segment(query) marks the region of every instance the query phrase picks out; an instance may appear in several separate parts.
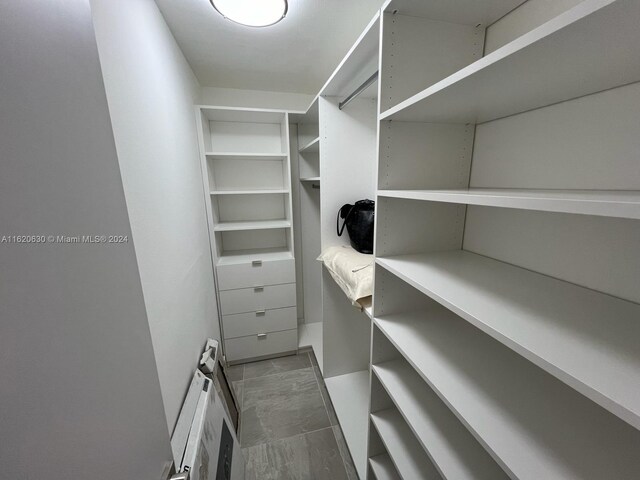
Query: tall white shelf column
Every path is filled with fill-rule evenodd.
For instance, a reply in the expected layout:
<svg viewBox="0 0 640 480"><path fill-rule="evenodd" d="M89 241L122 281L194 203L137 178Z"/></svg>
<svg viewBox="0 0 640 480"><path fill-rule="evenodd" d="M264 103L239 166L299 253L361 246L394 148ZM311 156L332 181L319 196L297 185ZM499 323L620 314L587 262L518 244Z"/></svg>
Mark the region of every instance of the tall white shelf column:
<svg viewBox="0 0 640 480"><path fill-rule="evenodd" d="M226 358L231 363L289 353L297 350L297 333L295 261L293 251L293 227L288 115L285 111L207 106L196 106L202 164L203 185L212 251L215 264L217 296Z"/></svg>
<svg viewBox="0 0 640 480"><path fill-rule="evenodd" d="M390 0L383 6L380 69L379 141L376 228L376 261L371 360L372 364L368 478L517 479L628 479L640 476L640 351L636 346L640 333L640 262L636 254L640 233L640 176L636 154L640 147L640 70L638 62L640 3L626 0L587 0L568 3L564 12L548 20L532 1L512 0L425 2ZM497 30L519 32L496 46ZM484 55L485 37L491 38L492 51Z"/></svg>

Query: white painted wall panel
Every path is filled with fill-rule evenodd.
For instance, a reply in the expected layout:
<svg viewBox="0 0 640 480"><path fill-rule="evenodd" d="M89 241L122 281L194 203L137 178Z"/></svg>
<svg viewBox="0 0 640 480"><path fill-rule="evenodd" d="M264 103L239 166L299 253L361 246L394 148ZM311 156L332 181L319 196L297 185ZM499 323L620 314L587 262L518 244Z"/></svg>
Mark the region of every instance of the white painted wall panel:
<svg viewBox="0 0 640 480"><path fill-rule="evenodd" d="M160 479L163 468L172 458L166 421L136 256L100 66L88 0L0 1L0 144L3 152L0 164L0 235L127 235L129 242L114 244L16 244L0 243L0 386L0 462L2 479Z"/></svg>
<svg viewBox="0 0 640 480"><path fill-rule="evenodd" d="M92 0L94 22L124 186L160 379L169 431L173 428L206 337L220 338L205 212L197 137L193 105L199 101L200 87L156 6L152 0Z"/></svg>

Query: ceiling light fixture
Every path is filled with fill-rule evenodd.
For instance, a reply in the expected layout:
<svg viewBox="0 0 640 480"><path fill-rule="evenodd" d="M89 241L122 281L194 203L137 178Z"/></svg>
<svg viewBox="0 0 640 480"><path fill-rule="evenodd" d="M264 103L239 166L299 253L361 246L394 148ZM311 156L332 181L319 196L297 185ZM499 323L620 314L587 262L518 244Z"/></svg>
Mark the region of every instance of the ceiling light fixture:
<svg viewBox="0 0 640 480"><path fill-rule="evenodd" d="M263 27L273 25L279 22L286 16L288 9L288 4L287 0L210 0L213 7L225 18L239 24L252 27Z"/></svg>

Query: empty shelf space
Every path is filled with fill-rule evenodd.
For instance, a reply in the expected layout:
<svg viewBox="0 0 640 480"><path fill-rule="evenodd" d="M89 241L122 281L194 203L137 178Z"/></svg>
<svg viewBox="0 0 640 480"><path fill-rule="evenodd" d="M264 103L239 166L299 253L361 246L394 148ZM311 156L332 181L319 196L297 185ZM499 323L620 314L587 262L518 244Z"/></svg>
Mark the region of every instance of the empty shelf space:
<svg viewBox="0 0 640 480"><path fill-rule="evenodd" d="M442 478L436 470L423 449L417 442L402 416L394 409L389 409L371 414L371 419L397 470L403 479L431 479L438 480Z"/></svg>
<svg viewBox="0 0 640 480"><path fill-rule="evenodd" d="M444 478L461 480L466 479L508 479L508 477L465 427L405 360L396 360L373 366L373 371L420 442L429 455L433 463Z"/></svg>
<svg viewBox="0 0 640 480"><path fill-rule="evenodd" d="M284 248L270 248L266 249L243 250L223 252L221 256L218 256L217 265L229 265L249 263L255 261L261 261L265 262L269 261L290 260L294 258L292 252Z"/></svg>
<svg viewBox="0 0 640 480"><path fill-rule="evenodd" d="M290 192L285 189L266 189L264 190L218 190L212 191L209 193L213 196L228 195L253 195L276 194L285 194Z"/></svg>
<svg viewBox="0 0 640 480"><path fill-rule="evenodd" d="M287 220L261 220L259 221L224 222L219 223L215 225L214 230L218 232L227 231L259 230L268 229L274 229L291 228L291 222Z"/></svg>
<svg viewBox="0 0 640 480"><path fill-rule="evenodd" d="M640 192L636 191L561 190L507 189L495 189L472 188L455 190L384 190L378 191L378 196L439 202L533 210L566 213L604 216L635 219L640 219Z"/></svg>
<svg viewBox="0 0 640 480"><path fill-rule="evenodd" d="M454 251L430 254L406 255L377 259L378 264L462 317L469 322L634 426L640 429L640 350L637 346L637 340L640 336L640 305L620 299L466 251Z"/></svg>
<svg viewBox="0 0 640 480"><path fill-rule="evenodd" d="M640 63L636 61L636 47L640 42L640 30L637 26L640 15L640 2L632 0L585 0L561 15L533 30L381 114L383 120L447 123L479 123L488 121L635 82L640 80Z"/></svg>
<svg viewBox="0 0 640 480"><path fill-rule="evenodd" d="M301 178L300 181L303 182L320 182L320 177L309 177L305 178Z"/></svg>
<svg viewBox="0 0 640 480"><path fill-rule="evenodd" d="M391 459L388 454L381 454L370 458L369 461L371 469L373 471L376 480L401 480Z"/></svg>
<svg viewBox="0 0 640 480"><path fill-rule="evenodd" d="M640 474L640 458L637 454L640 444L640 432L617 418L472 326L445 308L435 305L430 310L384 316L374 320L376 327L380 329L422 377L512 478L556 480L576 479L633 478Z"/></svg>
<svg viewBox="0 0 640 480"><path fill-rule="evenodd" d="M365 478L367 462L367 435L369 400L369 373L367 370L326 378L324 380L350 452L360 478Z"/></svg>
<svg viewBox="0 0 640 480"><path fill-rule="evenodd" d="M320 141L320 137L317 137L303 147L299 149L300 154L301 153L307 153L307 152L311 153L315 153L319 152Z"/></svg>
<svg viewBox="0 0 640 480"><path fill-rule="evenodd" d="M285 159L287 155L284 153L251 153L217 152L208 152L204 154L207 158L224 159L240 159L263 160L272 160Z"/></svg>

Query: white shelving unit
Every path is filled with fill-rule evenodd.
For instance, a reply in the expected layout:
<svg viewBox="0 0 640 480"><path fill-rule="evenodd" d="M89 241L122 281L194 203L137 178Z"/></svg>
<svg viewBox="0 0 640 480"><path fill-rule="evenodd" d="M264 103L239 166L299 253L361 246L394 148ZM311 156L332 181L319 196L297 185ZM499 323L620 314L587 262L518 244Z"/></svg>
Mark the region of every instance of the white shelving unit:
<svg viewBox="0 0 640 480"><path fill-rule="evenodd" d="M640 448L640 436L636 430L473 327L446 309L434 307L430 310L380 317L375 320L377 328L387 337L404 357L512 477L517 478L623 478L640 467L640 460L632 452Z"/></svg>
<svg viewBox="0 0 640 480"><path fill-rule="evenodd" d="M636 427L640 429L640 351L636 346L640 333L640 305L465 251L409 255L377 259L378 264L443 305L472 324Z"/></svg>
<svg viewBox="0 0 640 480"><path fill-rule="evenodd" d="M637 19L640 15L640 4L627 0L585 0L563 14L520 37L479 60L432 85L394 107L382 113L381 119L399 121L479 123L542 107L635 82L640 80L640 69L633 48L625 48L620 45L640 45L640 33L637 28Z"/></svg>
<svg viewBox="0 0 640 480"><path fill-rule="evenodd" d="M640 477L640 373L640 260L636 254L640 239L640 172L636 158L640 143L640 68L636 52L640 43L640 2L625 0L587 0L567 3L565 11L553 17L537 2L491 0L487 2L388 0L381 15L375 276L370 387L369 478L517 479L623 479Z"/></svg>
<svg viewBox="0 0 640 480"><path fill-rule="evenodd" d="M202 170L212 251L216 269L216 283L225 355L231 363L289 353L297 350L297 322L292 312L296 306L296 301L288 292L271 285L296 284L293 249L293 226L288 114L284 111L206 106L197 106L196 110L202 159Z"/></svg>
<svg viewBox="0 0 640 480"><path fill-rule="evenodd" d="M448 408L404 359L398 359L381 363L373 366L374 374L383 387L443 478L496 480L509 478Z"/></svg>

